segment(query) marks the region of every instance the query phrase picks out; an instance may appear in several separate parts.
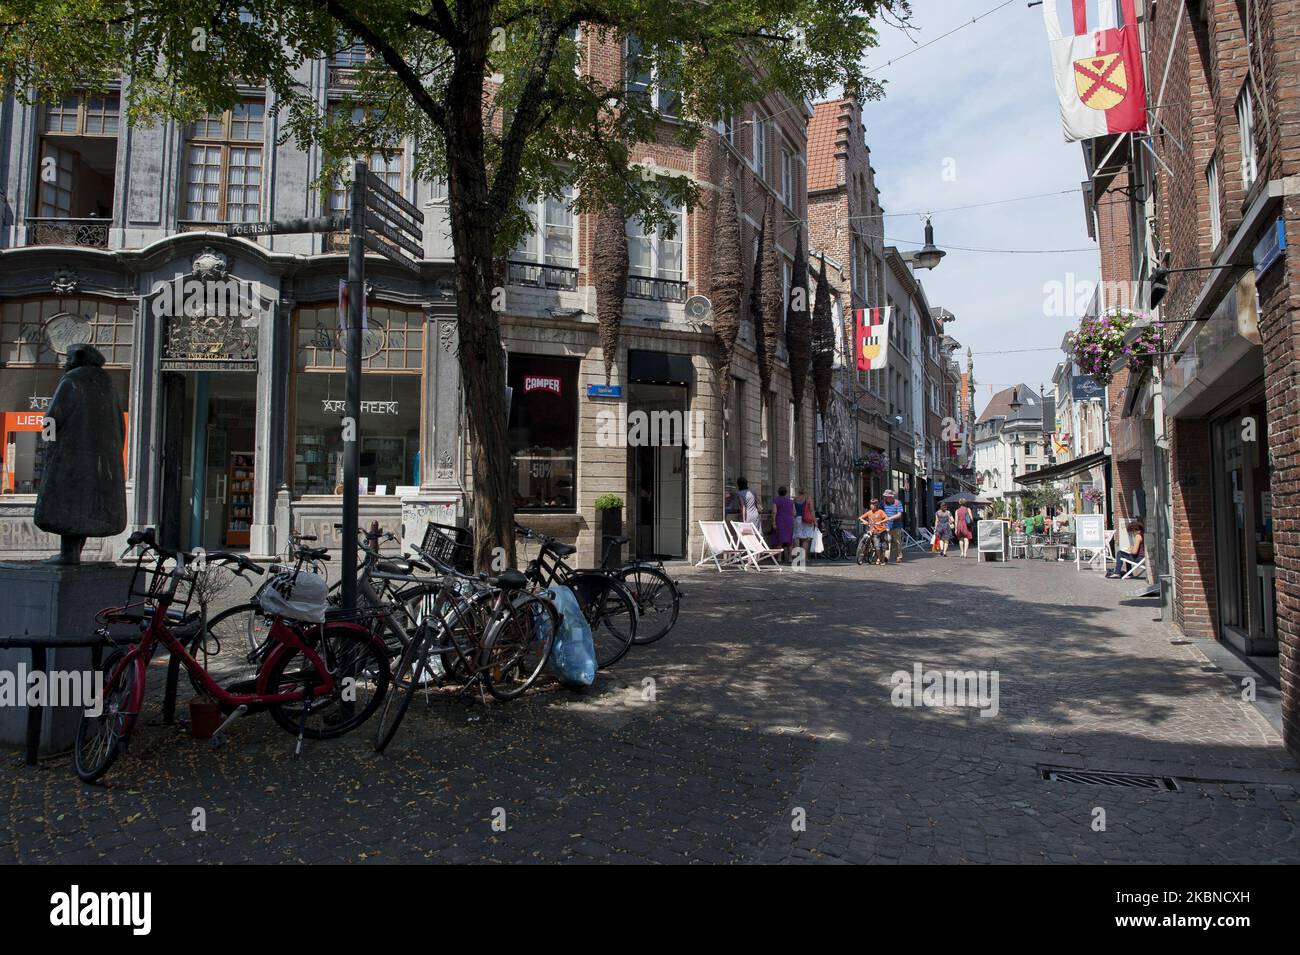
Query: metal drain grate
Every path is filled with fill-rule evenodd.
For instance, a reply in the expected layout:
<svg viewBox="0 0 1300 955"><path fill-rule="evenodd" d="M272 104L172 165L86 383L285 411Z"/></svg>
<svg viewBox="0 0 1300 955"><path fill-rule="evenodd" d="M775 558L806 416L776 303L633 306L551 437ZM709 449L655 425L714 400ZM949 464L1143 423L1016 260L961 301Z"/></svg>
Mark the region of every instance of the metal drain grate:
<svg viewBox="0 0 1300 955"><path fill-rule="evenodd" d="M1099 771L1090 771L1051 767L1040 767L1042 778L1049 781L1081 784L1145 789L1157 791L1180 792L1180 787L1174 778L1167 776Z"/></svg>

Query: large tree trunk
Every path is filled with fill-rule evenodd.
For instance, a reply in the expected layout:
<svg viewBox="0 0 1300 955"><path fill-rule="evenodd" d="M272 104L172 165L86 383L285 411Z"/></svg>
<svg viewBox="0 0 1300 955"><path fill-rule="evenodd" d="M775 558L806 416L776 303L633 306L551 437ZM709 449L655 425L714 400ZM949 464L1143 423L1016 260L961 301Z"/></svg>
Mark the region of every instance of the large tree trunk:
<svg viewBox="0 0 1300 955"><path fill-rule="evenodd" d="M472 4L457 13L468 41L458 57L448 88L446 141L448 161L448 194L456 276L459 339L458 356L467 414L473 482L473 514L476 566L481 570L498 572L514 564L514 521L505 396L505 366L497 308L505 304L505 294L495 267L495 218L490 204L482 109L484 65L490 31L490 6Z"/></svg>

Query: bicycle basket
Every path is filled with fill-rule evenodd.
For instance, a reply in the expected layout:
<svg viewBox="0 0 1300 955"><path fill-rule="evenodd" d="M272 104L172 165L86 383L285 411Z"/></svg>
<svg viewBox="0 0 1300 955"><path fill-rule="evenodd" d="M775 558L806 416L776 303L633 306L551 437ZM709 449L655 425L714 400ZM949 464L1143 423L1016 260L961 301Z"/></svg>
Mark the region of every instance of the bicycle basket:
<svg viewBox="0 0 1300 955"><path fill-rule="evenodd" d="M172 588L173 575L176 569L176 559L171 557L160 558L155 552L143 550L138 554L128 591L128 604L143 603L151 607L159 600L171 593L170 610L184 615L193 599L195 584L198 578L195 568L188 561L179 573L174 594ZM129 598L142 598L138 602Z"/></svg>
<svg viewBox="0 0 1300 955"><path fill-rule="evenodd" d="M427 557L444 566L466 574L472 573L474 558L473 536L467 528L429 521L419 550Z"/></svg>
<svg viewBox="0 0 1300 955"><path fill-rule="evenodd" d="M268 614L305 622L320 623L325 619L328 589L324 578L304 570L296 573L291 572L278 574L271 578L261 594L260 601L263 611Z"/></svg>

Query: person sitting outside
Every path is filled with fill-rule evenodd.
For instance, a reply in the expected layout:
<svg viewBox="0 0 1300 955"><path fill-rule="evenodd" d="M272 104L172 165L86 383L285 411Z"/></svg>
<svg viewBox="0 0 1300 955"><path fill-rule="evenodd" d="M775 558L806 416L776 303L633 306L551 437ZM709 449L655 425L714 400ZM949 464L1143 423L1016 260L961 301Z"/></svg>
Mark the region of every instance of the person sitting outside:
<svg viewBox="0 0 1300 955"><path fill-rule="evenodd" d="M1117 551L1114 568L1106 573L1107 578L1121 578L1127 572L1128 568L1140 562L1144 555L1144 526L1139 520L1128 523L1127 528L1130 539L1131 551Z"/></svg>

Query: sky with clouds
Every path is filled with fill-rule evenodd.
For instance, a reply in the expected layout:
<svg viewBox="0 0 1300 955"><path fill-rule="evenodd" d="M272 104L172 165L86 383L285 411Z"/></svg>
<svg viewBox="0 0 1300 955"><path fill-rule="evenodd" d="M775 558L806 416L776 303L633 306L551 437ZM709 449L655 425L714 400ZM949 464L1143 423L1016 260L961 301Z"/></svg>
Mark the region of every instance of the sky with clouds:
<svg viewBox="0 0 1300 955"><path fill-rule="evenodd" d="M881 25L879 46L866 59L876 78L887 81L885 98L865 105L864 120L884 212L886 242L904 251L917 248L924 235L922 220L913 214L933 209L936 245L1009 250L1084 249L1088 251L1059 254L999 254L950 250L936 270L919 272L931 305L942 305L957 317L947 331L973 351L977 392L976 409L981 411L994 390L1022 381L1034 387L1049 385L1064 334L1077 325L1077 318L1045 314L1045 283L1097 281L1099 261L1095 242L1089 239L1079 186L1085 175L1080 145L1063 141L1041 7L1027 8L1025 0L1016 1L924 49L915 48L997 6L1000 0L913 0L912 32ZM952 207L1070 189L1063 195L957 211L939 211Z"/></svg>

